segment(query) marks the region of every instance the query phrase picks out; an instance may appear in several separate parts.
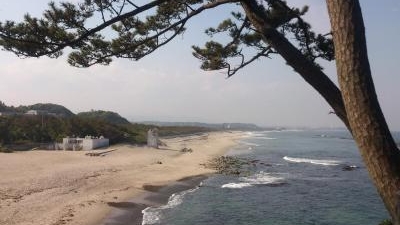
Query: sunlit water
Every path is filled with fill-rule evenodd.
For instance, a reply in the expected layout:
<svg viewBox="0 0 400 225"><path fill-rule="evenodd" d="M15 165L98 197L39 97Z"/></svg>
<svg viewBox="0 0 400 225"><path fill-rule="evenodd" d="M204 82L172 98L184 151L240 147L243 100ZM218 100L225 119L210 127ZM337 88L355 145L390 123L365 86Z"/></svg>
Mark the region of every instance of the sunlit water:
<svg viewBox="0 0 400 225"><path fill-rule="evenodd" d="M168 205L157 208L149 208L145 210L143 224L182 225L219 225L223 224L242 225L304 225L318 224L325 225L376 225L384 219L389 218L383 204L369 178L354 142L346 131L289 131L249 132L243 140L229 154L253 160L259 160L246 176L232 176L216 175L204 181L200 188L178 193L171 197ZM343 166L353 166L359 168L349 171L343 170Z"/></svg>

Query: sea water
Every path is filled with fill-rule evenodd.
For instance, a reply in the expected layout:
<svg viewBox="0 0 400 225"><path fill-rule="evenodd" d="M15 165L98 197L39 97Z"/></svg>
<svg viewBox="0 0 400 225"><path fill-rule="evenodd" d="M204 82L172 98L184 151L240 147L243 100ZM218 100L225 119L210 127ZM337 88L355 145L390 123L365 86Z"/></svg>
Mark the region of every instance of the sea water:
<svg viewBox="0 0 400 225"><path fill-rule="evenodd" d="M242 176L215 175L204 181L198 188L172 195L167 205L159 207L152 207L145 210L143 224L176 225L220 225L225 224L242 225L309 225L313 224L330 225L376 225L383 220L389 217L380 198L367 173L355 144L348 132L344 131L322 130L303 131L298 130L249 132L229 154L252 160L256 163L248 168L248 172Z"/></svg>

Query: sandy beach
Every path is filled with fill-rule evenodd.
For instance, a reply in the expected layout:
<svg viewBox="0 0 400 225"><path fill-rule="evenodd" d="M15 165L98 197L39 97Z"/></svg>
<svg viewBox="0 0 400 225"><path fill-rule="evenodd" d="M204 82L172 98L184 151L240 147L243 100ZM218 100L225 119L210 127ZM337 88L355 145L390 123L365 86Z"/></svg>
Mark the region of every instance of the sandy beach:
<svg viewBox="0 0 400 225"><path fill-rule="evenodd" d="M118 208L136 208L129 201L134 198L141 200L147 193L161 191L166 195L177 190L176 187L190 185L205 178L201 176L215 172L200 165L217 156L223 155L230 147L234 146L241 133L231 133L217 132L202 136L190 136L161 140L168 145L163 149L155 149L125 145L110 146L108 150L96 150L90 152L100 152L114 150L101 156L86 156L87 151L36 151L5 153L0 153L0 225L57 225L66 224L87 225L110 224L104 221ZM191 148L193 152L183 153L179 151L184 147ZM164 185L175 183L175 189Z"/></svg>

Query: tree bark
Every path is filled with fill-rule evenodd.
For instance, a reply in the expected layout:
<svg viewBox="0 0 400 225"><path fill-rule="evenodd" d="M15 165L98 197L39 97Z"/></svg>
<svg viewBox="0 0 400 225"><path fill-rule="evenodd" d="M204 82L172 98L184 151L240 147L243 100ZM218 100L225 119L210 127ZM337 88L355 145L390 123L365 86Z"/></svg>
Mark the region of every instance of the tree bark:
<svg viewBox="0 0 400 225"><path fill-rule="evenodd" d="M273 47L300 76L308 83L325 99L335 112L336 115L340 118L347 128L351 131L348 121L340 90L337 87L321 69L316 66L308 59L280 33L266 21L264 12L260 10L260 8L256 1L251 0L241 2L243 8L247 16L252 24L256 29L262 35L265 42Z"/></svg>
<svg viewBox="0 0 400 225"><path fill-rule="evenodd" d="M400 225L400 153L392 137L380 107L376 94L371 74L367 53L364 25L360 6L358 0L327 0L328 10L330 18L334 40L337 71L341 90L350 126L355 140L357 144L363 159L382 199L392 218L392 222L396 225Z"/></svg>

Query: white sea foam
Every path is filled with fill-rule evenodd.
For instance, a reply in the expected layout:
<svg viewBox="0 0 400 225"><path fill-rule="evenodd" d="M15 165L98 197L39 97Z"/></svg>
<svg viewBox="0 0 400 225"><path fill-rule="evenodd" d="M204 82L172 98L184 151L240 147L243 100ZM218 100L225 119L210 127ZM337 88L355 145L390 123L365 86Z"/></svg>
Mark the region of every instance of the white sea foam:
<svg viewBox="0 0 400 225"><path fill-rule="evenodd" d="M223 185L222 184L221 188L225 188L238 189L246 187L248 187L253 186L249 183L228 183Z"/></svg>
<svg viewBox="0 0 400 225"><path fill-rule="evenodd" d="M170 196L167 204L162 206L156 207L149 207L143 210L142 211L143 214L142 225L149 225L158 224L159 222L162 218L162 210L173 208L181 204L183 201L184 196L189 193L196 191L199 187L195 187L197 188L187 190L179 193L174 194Z"/></svg>
<svg viewBox="0 0 400 225"><path fill-rule="evenodd" d="M245 135L247 137L260 137L265 136L265 133L263 132L246 132Z"/></svg>
<svg viewBox="0 0 400 225"><path fill-rule="evenodd" d="M302 132L306 130L300 129L286 129L281 131L290 132Z"/></svg>
<svg viewBox="0 0 400 225"><path fill-rule="evenodd" d="M258 139L271 140L276 140L277 138L268 137L264 136L260 136L258 137L258 136L253 138Z"/></svg>
<svg viewBox="0 0 400 225"><path fill-rule="evenodd" d="M267 173L262 171L258 173L248 177L243 177L239 178L240 182L236 183L231 183L225 184L220 187L225 188L229 188L236 189L240 188L251 187L257 185L279 184L283 183L284 179L285 178L281 177L272 176L271 173Z"/></svg>
<svg viewBox="0 0 400 225"><path fill-rule="evenodd" d="M316 159L300 158L296 158L292 157L284 156L283 159L290 162L301 163L308 163L320 165L331 166L335 166L340 164L342 162L335 160L326 160Z"/></svg>
<svg viewBox="0 0 400 225"><path fill-rule="evenodd" d="M142 211L143 214L142 225L151 225L156 224L160 221L161 217L161 214L159 210L158 212L156 207L149 207L143 210Z"/></svg>
<svg viewBox="0 0 400 225"><path fill-rule="evenodd" d="M261 131L258 133L265 134L270 133L274 133L281 132L281 130L269 130L265 131Z"/></svg>
<svg viewBox="0 0 400 225"><path fill-rule="evenodd" d="M269 184L280 183L285 179L281 177L276 177L271 175L271 173L267 173L262 171L254 175L247 177L241 177L239 180L243 182L247 182L251 184L252 185L260 185Z"/></svg>
<svg viewBox="0 0 400 225"><path fill-rule="evenodd" d="M259 147L260 145L255 143L249 142L241 141L238 143L249 146Z"/></svg>
<svg viewBox="0 0 400 225"><path fill-rule="evenodd" d="M250 137L254 136L254 132L245 132L243 136L246 137Z"/></svg>

